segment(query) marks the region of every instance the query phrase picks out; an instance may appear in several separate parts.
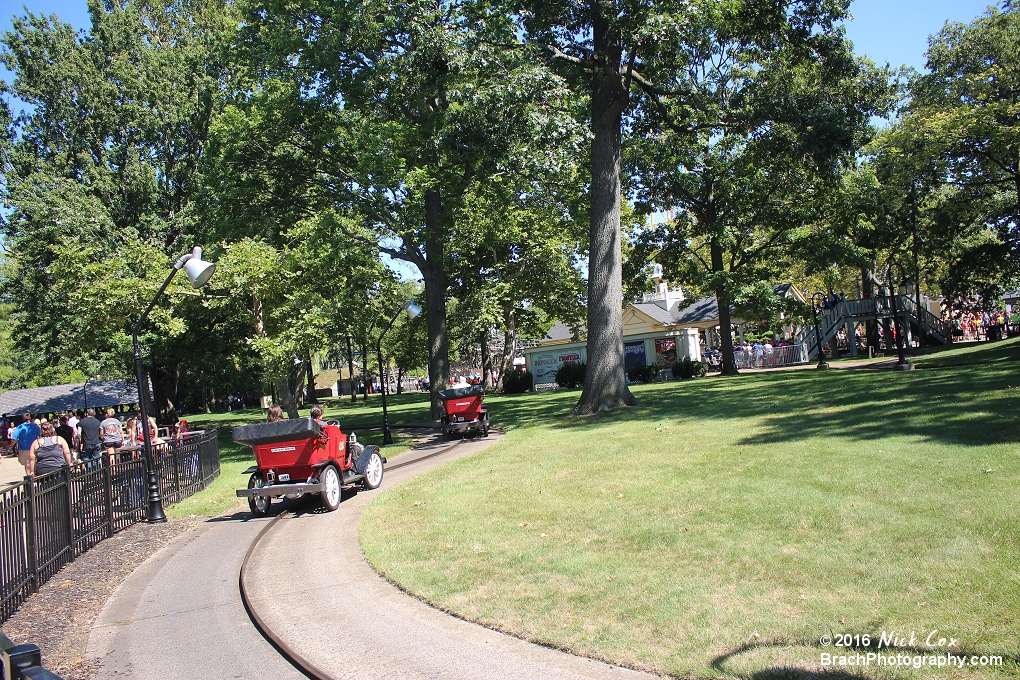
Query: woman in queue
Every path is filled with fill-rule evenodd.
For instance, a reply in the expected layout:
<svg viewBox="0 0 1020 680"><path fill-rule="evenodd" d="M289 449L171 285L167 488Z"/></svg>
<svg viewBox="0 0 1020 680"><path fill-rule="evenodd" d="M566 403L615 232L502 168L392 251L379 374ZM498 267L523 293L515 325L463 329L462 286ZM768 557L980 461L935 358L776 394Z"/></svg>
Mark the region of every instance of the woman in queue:
<svg viewBox="0 0 1020 680"><path fill-rule="evenodd" d="M28 474L36 477L44 475L72 465L72 458L70 450L63 438L57 435L51 422L45 421L40 425L41 435L31 446L29 454Z"/></svg>

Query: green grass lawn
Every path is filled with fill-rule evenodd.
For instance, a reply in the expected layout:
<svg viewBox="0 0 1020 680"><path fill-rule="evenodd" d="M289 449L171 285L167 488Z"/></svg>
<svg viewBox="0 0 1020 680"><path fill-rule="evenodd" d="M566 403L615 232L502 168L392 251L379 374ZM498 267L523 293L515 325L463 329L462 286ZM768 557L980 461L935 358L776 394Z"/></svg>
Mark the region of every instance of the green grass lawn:
<svg viewBox="0 0 1020 680"><path fill-rule="evenodd" d="M248 475L241 474L256 462L251 448L233 443L231 439L232 426L264 421L265 415L259 408L238 411L185 416L192 428L215 427L220 429L219 439L221 474L208 488L168 508L166 512L170 517L213 516L235 509L247 507L247 500L236 497L235 490L247 486ZM325 405L324 418L328 420L339 420L344 433L356 432L360 443L382 445L381 431L359 430L357 425L381 425L381 402L378 396L351 405L348 399L332 400ZM427 394L411 393L386 397L391 423L422 421L428 417L429 403ZM391 460L410 450L414 438L401 433L393 433L394 444L382 447L383 455ZM301 409L301 416L307 416L309 409Z"/></svg>
<svg viewBox="0 0 1020 680"><path fill-rule="evenodd" d="M686 677L798 678L797 668L823 674L820 638L829 633L916 635L919 652L928 634L959 639L953 651L1004 656L1001 669L837 669L830 677L1016 677L1020 620L1020 342L1008 341L920 356L916 372L844 370L778 372L635 387L641 406L587 419L568 418L578 390L488 398L493 423L509 430L502 444L427 472L376 497L366 510L360 535L367 558L382 574L441 608L525 638L618 663Z"/></svg>

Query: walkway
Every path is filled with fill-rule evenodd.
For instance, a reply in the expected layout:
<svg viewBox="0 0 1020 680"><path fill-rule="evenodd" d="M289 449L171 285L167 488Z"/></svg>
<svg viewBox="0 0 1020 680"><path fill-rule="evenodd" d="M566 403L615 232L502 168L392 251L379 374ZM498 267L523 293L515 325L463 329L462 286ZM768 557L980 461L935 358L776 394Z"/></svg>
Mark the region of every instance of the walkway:
<svg viewBox="0 0 1020 680"><path fill-rule="evenodd" d="M244 580L251 608L281 642L331 678L631 678L652 677L532 644L448 616L401 592L374 573L362 556L356 530L363 510L375 492L361 492L348 496L334 513L317 512L313 503L299 502L267 532L252 552ZM246 551L271 518L253 520L246 511L204 523L154 555L126 580L106 605L89 637L88 656L102 658L101 679L126 678L171 680L197 678L305 678L270 646L251 623L240 597L239 574ZM384 479L383 490L441 463L480 451L500 439L495 433L486 440L467 441L446 451L439 441L394 460Z"/></svg>
<svg viewBox="0 0 1020 680"><path fill-rule="evenodd" d="M369 679L397 678L492 679L528 678L559 679L652 677L536 645L449 616L410 597L377 575L364 559L358 539L358 523L371 495L361 493L344 501L335 513L300 512L283 518L265 536L253 552L244 580L251 607L281 641L327 677ZM487 440L466 442L449 453L387 473L384 486L390 486L454 458L476 452L497 440L497 434Z"/></svg>
<svg viewBox="0 0 1020 680"><path fill-rule="evenodd" d="M305 677L278 654L250 622L239 597L238 578L241 561L251 541L270 519L251 519L248 512L213 519L174 541L141 565L116 591L101 613L89 637L87 657L100 659L102 667L97 679L168 680L202 678L255 678L297 680Z"/></svg>

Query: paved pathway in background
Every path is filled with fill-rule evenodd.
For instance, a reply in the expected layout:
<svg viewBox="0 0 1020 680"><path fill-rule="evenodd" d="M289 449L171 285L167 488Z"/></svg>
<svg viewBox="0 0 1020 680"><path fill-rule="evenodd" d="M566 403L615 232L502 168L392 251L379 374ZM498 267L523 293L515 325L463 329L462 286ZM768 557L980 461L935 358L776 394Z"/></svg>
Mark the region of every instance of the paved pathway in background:
<svg viewBox="0 0 1020 680"><path fill-rule="evenodd" d="M329 677L339 679L519 679L632 679L653 677L540 646L449 616L407 595L377 575L365 561L358 539L358 526L364 509L375 492L358 492L332 513L298 512L282 518L262 539L248 562L245 585L251 607L282 642ZM487 440L467 441L443 455L385 473L383 490L446 461L476 452L499 439L495 433ZM394 461L401 464L426 452L415 451Z"/></svg>
<svg viewBox="0 0 1020 680"><path fill-rule="evenodd" d="M16 456L12 457L3 456L0 462L0 489L1 489L12 483L21 482L25 475L24 467L20 464Z"/></svg>
<svg viewBox="0 0 1020 680"><path fill-rule="evenodd" d="M248 512L239 513L211 520L178 538L147 560L119 587L103 609L90 634L86 656L100 659L102 666L98 679L169 680L225 680L231 678L297 680L305 677L278 654L251 623L241 601L238 580L241 561L252 540L271 518L252 519Z"/></svg>

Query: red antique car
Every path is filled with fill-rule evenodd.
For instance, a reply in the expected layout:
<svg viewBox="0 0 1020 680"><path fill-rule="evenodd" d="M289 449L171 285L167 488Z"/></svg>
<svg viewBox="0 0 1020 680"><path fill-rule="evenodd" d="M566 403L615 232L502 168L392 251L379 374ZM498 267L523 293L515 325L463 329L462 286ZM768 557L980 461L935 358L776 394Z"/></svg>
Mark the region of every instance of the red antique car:
<svg viewBox="0 0 1020 680"><path fill-rule="evenodd" d="M297 497L306 494L319 493L328 512L339 507L342 486L356 485L366 489L376 489L382 482L385 461L377 446L362 447L353 436L349 437L342 432L338 423L322 423L311 418L299 418L267 423L233 427L233 441L253 448L257 465L245 472L252 472L247 489L236 490L237 496L247 498L253 515L262 516L267 515L273 498L284 496Z"/></svg>
<svg viewBox="0 0 1020 680"><path fill-rule="evenodd" d="M456 432L479 432L487 438L489 426L489 418L488 411L482 405L484 389L481 385L475 385L447 390L440 390L438 393L444 404L444 413L441 420L443 436L447 437Z"/></svg>

